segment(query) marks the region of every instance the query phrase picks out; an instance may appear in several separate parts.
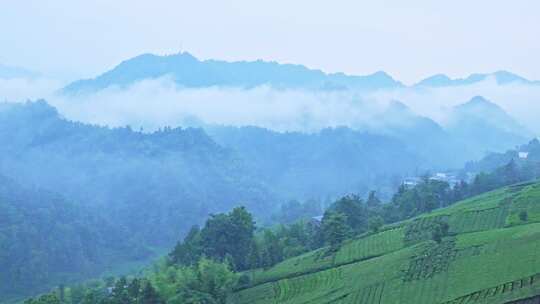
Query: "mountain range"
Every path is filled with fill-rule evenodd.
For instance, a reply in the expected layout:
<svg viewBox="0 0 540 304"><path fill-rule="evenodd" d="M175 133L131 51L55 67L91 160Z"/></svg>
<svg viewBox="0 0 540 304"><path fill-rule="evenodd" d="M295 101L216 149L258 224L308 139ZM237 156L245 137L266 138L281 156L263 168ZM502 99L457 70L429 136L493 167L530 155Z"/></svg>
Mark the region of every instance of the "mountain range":
<svg viewBox="0 0 540 304"><path fill-rule="evenodd" d="M144 54L125 61L96 78L76 81L64 88L63 93L84 93L103 89L112 86L123 87L145 79L154 79L166 76L171 77L180 87L196 88L214 86L225 86L246 88L264 85L268 85L279 88L339 89L346 88L362 89L366 90L399 87L404 86L384 72L378 72L365 76L352 76L341 73L328 74L319 70L309 69L302 65L280 64L275 62L251 61L230 62L215 60L200 60L185 52L174 55L160 56L149 54Z"/></svg>
<svg viewBox="0 0 540 304"><path fill-rule="evenodd" d="M215 86L224 87L236 87L247 88L265 85L277 88L285 88L327 90L352 89L367 91L385 89L393 89L405 87L402 83L396 80L386 73L381 71L366 76L349 75L342 73L328 73L296 64L284 64L259 60L230 62L218 60L200 60L189 53L183 52L178 54L162 56L151 54L140 55L122 62L110 70L94 78L74 81L61 90L66 94L78 94L95 92L110 87L126 87L142 80L155 79L163 77L170 77L179 87L198 88ZM434 75L417 83L412 87L444 87L469 85L493 78L501 85L512 83L518 83L532 85L539 85L540 81L532 81L504 70L489 74L473 74L463 79L452 79L443 74Z"/></svg>

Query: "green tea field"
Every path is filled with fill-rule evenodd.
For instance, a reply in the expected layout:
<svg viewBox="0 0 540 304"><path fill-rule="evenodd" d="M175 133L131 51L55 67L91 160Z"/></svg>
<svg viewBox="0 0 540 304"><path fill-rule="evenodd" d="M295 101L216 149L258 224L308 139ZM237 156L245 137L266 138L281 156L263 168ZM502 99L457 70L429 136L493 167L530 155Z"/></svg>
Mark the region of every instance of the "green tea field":
<svg viewBox="0 0 540 304"><path fill-rule="evenodd" d="M417 304L453 303L457 304L540 303L540 182L515 185L466 200L446 208L403 222L385 227L380 232L363 235L345 242L337 252L330 252L325 248L287 260L269 269L250 272L251 282L248 287L235 291L228 301L232 304L300 304L304 303L371 304L392 304L396 303ZM440 237L435 237L437 230Z"/></svg>

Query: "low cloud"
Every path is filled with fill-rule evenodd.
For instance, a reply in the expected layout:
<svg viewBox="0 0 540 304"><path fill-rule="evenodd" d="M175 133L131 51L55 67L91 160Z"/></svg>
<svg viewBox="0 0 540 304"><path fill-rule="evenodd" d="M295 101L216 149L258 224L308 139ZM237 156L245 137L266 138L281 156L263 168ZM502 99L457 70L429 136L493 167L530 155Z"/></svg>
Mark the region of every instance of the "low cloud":
<svg viewBox="0 0 540 304"><path fill-rule="evenodd" d="M61 86L60 82L45 79L31 80L22 79L0 80L0 99L11 101L24 101L30 99L44 98L59 109L62 114L69 119L102 125L115 126L130 125L135 128L142 127L146 130L153 130L165 126L188 126L203 123L241 126L246 125L254 125L281 131L315 131L324 127L341 126L349 126L354 128L379 126L380 122L377 117L384 111L390 101L398 100L410 107L417 114L431 118L444 125L451 107L465 102L477 95L481 95L499 105L518 121L536 134L540 134L540 121L537 117L540 112L540 86L516 84L498 85L491 79L474 85L442 88L406 88L373 92L368 94L352 90L336 91L317 91L276 89L265 86L250 89L213 87L200 89L178 88L171 79L163 78L139 82L127 88L112 87L93 94L78 96L64 96L53 93Z"/></svg>
<svg viewBox="0 0 540 304"><path fill-rule="evenodd" d="M392 99L399 100L406 104L416 113L423 116L429 117L444 125L452 107L467 102L473 97L478 95L482 96L498 105L521 124L536 134L540 134L540 120L537 118L540 113L540 86L536 85L528 85L516 83L512 84L498 85L494 79L490 79L473 85L438 88L407 88L389 91L382 91L375 93L370 96L371 99L382 101Z"/></svg>
<svg viewBox="0 0 540 304"><path fill-rule="evenodd" d="M165 125L174 126L201 121L205 123L229 125L254 125L281 131L291 130L314 131L326 126L358 125L367 121L383 109L379 103L366 101L364 97L353 91L328 92L296 90L279 90L264 86L250 89L230 88L179 89L168 79L141 81L127 89L110 88L91 95L74 97L53 97L53 104L57 105L68 118L113 126L129 124L136 127L140 126L151 129Z"/></svg>
<svg viewBox="0 0 540 304"><path fill-rule="evenodd" d="M0 78L0 101L17 102L21 102L29 100L33 100L52 96L52 92L62 85L60 81L48 78Z"/></svg>

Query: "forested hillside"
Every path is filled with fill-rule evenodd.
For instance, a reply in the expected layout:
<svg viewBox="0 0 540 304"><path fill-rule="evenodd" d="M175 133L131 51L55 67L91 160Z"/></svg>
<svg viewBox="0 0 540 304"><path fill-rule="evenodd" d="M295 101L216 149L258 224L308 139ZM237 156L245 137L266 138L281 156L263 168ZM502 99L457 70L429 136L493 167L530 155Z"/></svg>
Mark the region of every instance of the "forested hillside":
<svg viewBox="0 0 540 304"><path fill-rule="evenodd" d="M261 177L288 198L301 199L317 198L329 196L336 197L348 193L366 193L372 189L377 189L381 192L390 195L405 176L415 174L419 167L427 168L423 163L426 159L413 151L408 143L389 136L372 134L345 128L328 128L314 134L295 132L286 132L282 133L255 127L209 127L208 132L217 142L238 152L255 171L260 173Z"/></svg>
<svg viewBox="0 0 540 304"><path fill-rule="evenodd" d="M540 226L540 183L524 183L505 188L463 201L450 207L426 214L401 223L384 227L378 233L371 233L343 242L337 250L321 249L283 262L271 268L250 273L250 287L240 288L229 298L229 303L393 303L507 303L540 295Z"/></svg>
<svg viewBox="0 0 540 304"><path fill-rule="evenodd" d="M530 174L534 174L534 172L540 170L540 141L536 138L525 144L520 145L513 149L511 149L501 153L490 153L480 160L467 163L464 169L466 171L475 173L492 171L496 168L508 163L512 160L524 168L524 171ZM532 175L530 178L535 178L539 176Z"/></svg>
<svg viewBox="0 0 540 304"><path fill-rule="evenodd" d="M34 188L23 187L11 180L0 175L0 298L4 300L39 291L43 292L60 284L85 279L97 275L109 266L115 264L121 264L126 261L144 260L153 254L147 248L131 241L128 232L112 224L87 208L68 202L58 194Z"/></svg>
<svg viewBox="0 0 540 304"><path fill-rule="evenodd" d="M134 131L129 128L112 129L63 120L55 109L41 101L36 103L3 105L8 108L0 112L0 140L3 144L0 148L0 171L23 184L34 185L60 193L70 200L82 205L90 207L129 231L132 236L152 245L169 245L179 237L180 233L212 212L227 210L235 204L242 202L257 212L265 209L272 200L272 194L244 168L242 162L231 153L217 145L201 129L164 129L150 134Z"/></svg>
<svg viewBox="0 0 540 304"><path fill-rule="evenodd" d="M10 271L3 279L10 280L10 287L0 291L11 297L34 293L51 286L99 275L104 270L125 263L147 260L158 250L170 248L196 224L239 205L245 205L259 223L283 222L288 223L320 215L321 199L328 201L352 192L364 197L374 189L383 200L388 200L402 182L404 177L435 166L421 148L423 140L413 140L417 134L431 134L428 138L442 136L446 133L431 121L410 116L412 124L397 126L379 134L345 128L329 128L313 134L290 132L281 133L254 127L207 127L206 132L201 129L166 128L151 133L122 128L95 126L66 120L55 109L43 101L20 104L0 104L0 173L8 177L1 214L5 214L2 241L4 262ZM480 174L470 185L462 183L452 189L449 184L425 178L423 182L412 190L400 188L389 204L353 208L362 214L349 224L356 234L390 223L449 205L462 198L537 176L539 168L528 169L521 160L507 163L492 174ZM233 255L235 271L264 265L268 267L283 260L322 246L325 242L323 237L301 223L276 233L267 231L257 236L260 249L254 262L250 264ZM25 190L58 194L25 197L26 205L14 204ZM448 143L444 140L431 142L437 149L444 150ZM339 201L331 207L346 211L348 201ZM304 201L306 205L282 204L292 199ZM72 257L67 264L59 264L58 257ZM39 275L29 280L25 279L34 268ZM30 207L22 208L38 202L43 205L41 209ZM378 201L371 192L367 205ZM18 260L21 250L28 254L24 260ZM209 252L199 251L195 257L208 256ZM58 248L44 245L57 240ZM34 211L44 215L38 218L31 215ZM220 262L226 255L228 248L219 257ZM365 206L360 201L352 200L354 204ZM289 244L282 248L277 245L283 242ZM331 219L326 212L323 221ZM252 243L245 250L250 253Z"/></svg>
<svg viewBox="0 0 540 304"><path fill-rule="evenodd" d="M125 128L114 129L83 124L63 119L54 108L42 101L24 104L2 104L0 110L0 173L9 178L9 182L3 181L1 220L0 255L2 264L0 298L15 295L26 295L45 290L50 286L99 275L102 270L154 256L153 249L162 250L171 246L193 225L203 221L210 213L224 211L241 202L263 217L276 200L270 190L249 173L238 158L216 144L200 129L166 129L148 134ZM39 193L32 192L34 188L41 189Z"/></svg>
<svg viewBox="0 0 540 304"><path fill-rule="evenodd" d="M138 277L107 278L82 285L60 286L50 293L29 301L33 304L66 303L74 304L101 303L105 304L166 303L412 303L523 303L533 303L540 293L539 278L540 262L536 253L540 246L540 209L537 201L540 196L540 182L530 182L517 184L454 203L460 193L466 197L479 190L477 183L456 190L450 189L439 181L426 181L420 185L397 192L391 202L384 204L372 194L364 201L356 196L343 197L327 209L320 225L311 221L276 227L257 228L251 214L242 206L227 213L212 215L201 228L194 227L166 258ZM381 218L391 223L394 216L407 220L384 226Z"/></svg>

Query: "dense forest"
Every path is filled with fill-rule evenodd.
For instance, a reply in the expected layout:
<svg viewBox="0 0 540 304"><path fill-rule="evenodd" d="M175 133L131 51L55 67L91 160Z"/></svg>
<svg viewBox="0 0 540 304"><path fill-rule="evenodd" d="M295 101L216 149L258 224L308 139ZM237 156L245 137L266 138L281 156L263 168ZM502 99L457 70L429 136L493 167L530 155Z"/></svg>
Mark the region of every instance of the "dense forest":
<svg viewBox="0 0 540 304"><path fill-rule="evenodd" d="M27 303L47 303L56 301L73 304L84 303L139 303L141 297L147 297L151 303L225 303L231 292L251 286L254 275L261 270L269 269L281 262L317 249L323 250L323 255L332 255L339 250L348 239L377 234L386 225L395 223L450 206L459 201L496 189L531 179L529 166L533 161L518 164L512 160L490 173L479 174L471 183L462 182L452 187L447 183L425 176L417 185L411 186L402 185L389 202L383 202L373 190L365 199L357 195L348 195L335 201L326 209L322 218L312 217L320 207L316 201L309 201L303 204L293 201L283 206L284 212L277 214L277 218L290 223L258 227L252 214L244 207L238 207L227 213L212 214L202 227L193 226L184 239L176 245L166 258L157 263L141 277L130 277L110 278L70 287L61 286L52 293ZM441 222L430 228L430 238L438 244L450 234L447 222ZM516 215L521 221L527 221L528 213L522 212ZM540 169L533 174L540 174Z"/></svg>
<svg viewBox="0 0 540 304"><path fill-rule="evenodd" d="M30 291L45 291L63 281L75 281L98 275L111 264L121 264L125 261L146 259L152 254L147 249L131 240L128 232L117 227L88 208L68 202L60 195L40 189L23 187L8 178L0 177L0 270L0 293L5 300Z"/></svg>
<svg viewBox="0 0 540 304"><path fill-rule="evenodd" d="M530 161L496 156L505 161L496 165L520 171L519 177L510 174L480 175L472 183L455 186L426 177L413 190L399 187L404 177L421 173L421 163L433 164L420 149L422 140L412 144L417 130L425 130L426 124L434 127L433 137L445 134L443 130L420 117L411 117L415 122L407 127L397 126L382 133L374 133L346 128L329 128L313 134L278 132L252 127L205 126L205 130L198 128L164 128L154 132L134 131L130 127L111 128L68 121L44 101L21 104L1 104L0 110L0 174L6 176L0 201L3 217L0 243L3 249L0 264L9 266L1 278L11 286L0 290L5 297L13 297L43 291L52 286L96 276L106 269L113 269L121 264L148 261L186 235L186 246L198 249L189 253L191 267L203 256L224 264L226 257L231 272L273 265L282 260L329 244L324 235L335 234L341 239L373 230L385 223L390 223L448 205L462 198L508 184L509 180L500 180L499 176L509 176L512 182L536 176L534 141L530 145ZM259 225L242 252L251 253L250 262L223 249L208 251L198 243L208 230L191 227L201 225L210 214L213 223L228 222L223 213L239 205L244 205ZM320 227L343 225L343 230L331 233L318 231L310 219L324 214ZM57 240L59 248L43 246L42 239ZM33 191L46 194L32 199L20 193ZM23 250L30 264L17 258ZM286 224L274 229L260 229L277 224ZM41 273L30 281L28 273ZM73 256L72 259L56 260L61 256ZM177 258L182 265L187 264L179 254ZM408 111L397 106L391 111ZM32 207L37 201L42 204L40 208ZM177 253L186 251L177 245ZM349 193L358 194L338 199ZM20 200L27 202L22 205L15 204Z"/></svg>
<svg viewBox="0 0 540 304"><path fill-rule="evenodd" d="M82 124L62 119L54 108L42 101L23 105L4 105L11 108L0 112L0 139L4 144L0 148L0 172L25 185L36 185L41 188L59 193L75 203L92 208L105 217L114 220L136 238L148 245L160 246L169 244L178 238L178 234L213 212L230 209L233 205L242 202L256 212L263 210L272 201L273 196L266 186L255 179L242 167L242 162L231 153L217 145L201 129L165 129L150 134L133 131L129 128L112 129Z"/></svg>
<svg viewBox="0 0 540 304"><path fill-rule="evenodd" d="M388 136L355 131L345 127L324 129L315 134L292 132L280 133L257 127L208 127L208 132L218 143L235 151L256 171L260 172L261 178L267 181L289 199L302 199L334 197L351 192L367 193L368 189L376 189L387 194L391 193L403 177L415 173L425 160L418 154L411 151L410 147L402 141ZM389 166L396 159L401 160Z"/></svg>
<svg viewBox="0 0 540 304"><path fill-rule="evenodd" d="M462 168L466 162L482 160L487 152L499 153L527 141L529 133L516 122L502 109L478 95L466 103L453 108L449 116L450 123L444 127L430 119L416 114L404 104L394 100L376 119L377 123L358 122L353 128L345 127L327 128L315 133L295 132L278 132L258 127L203 126L205 130L217 143L234 151L269 184L278 188L277 192L288 194L288 198L299 199L322 198L326 196L336 197L351 192L367 195L374 188L382 197L389 198L405 177L418 176L428 171L434 172ZM477 173L491 170L504 164L499 162L493 166L478 171L469 166L463 173Z"/></svg>

